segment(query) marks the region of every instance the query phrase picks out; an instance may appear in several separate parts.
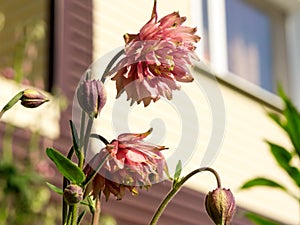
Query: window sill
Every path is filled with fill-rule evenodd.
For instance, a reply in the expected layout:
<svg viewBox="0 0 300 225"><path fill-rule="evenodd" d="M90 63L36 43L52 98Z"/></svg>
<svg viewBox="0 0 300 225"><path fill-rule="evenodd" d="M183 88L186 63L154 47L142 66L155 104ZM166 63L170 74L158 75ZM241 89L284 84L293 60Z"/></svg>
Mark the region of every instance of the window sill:
<svg viewBox="0 0 300 225"><path fill-rule="evenodd" d="M25 108L19 103L17 104L4 114L0 121L4 122L9 123L17 127L22 128L27 128L33 132L39 132L43 136L53 139L58 138L60 129L59 127L60 111L59 102L54 99L50 93L42 92L51 100L37 108L33 109ZM1 110L7 102L17 93L21 90L29 87L24 86L20 86L13 81L2 77L0 77L0 81L1 95L0 94Z"/></svg>
<svg viewBox="0 0 300 225"><path fill-rule="evenodd" d="M208 76L212 76L216 78L218 82L233 89L234 89L240 93L249 97L265 105L266 105L274 110L281 112L283 109L283 103L279 96L264 89L250 82L231 73L218 74L216 73L208 66L200 62L197 62L193 65L195 65L195 70L200 73Z"/></svg>

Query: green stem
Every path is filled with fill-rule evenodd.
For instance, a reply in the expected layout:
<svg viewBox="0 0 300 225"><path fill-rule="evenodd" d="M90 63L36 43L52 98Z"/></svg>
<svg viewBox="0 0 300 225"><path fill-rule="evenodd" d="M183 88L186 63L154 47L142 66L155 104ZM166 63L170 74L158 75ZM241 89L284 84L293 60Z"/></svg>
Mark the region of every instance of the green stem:
<svg viewBox="0 0 300 225"><path fill-rule="evenodd" d="M4 138L3 136L3 141L2 146L3 144L2 160L6 162L12 163L13 161L13 134L15 129L12 125L7 123L5 129Z"/></svg>
<svg viewBox="0 0 300 225"><path fill-rule="evenodd" d="M122 50L121 50L114 56L105 69L105 70L101 79L101 80L104 84L106 78L109 73L113 72L114 71L110 71L113 65L117 60L117 59L123 55L125 51L124 50L123 48Z"/></svg>
<svg viewBox="0 0 300 225"><path fill-rule="evenodd" d="M82 110L81 118L80 129L80 134L79 143L80 141L79 146L79 148L80 150L83 145L84 134L85 128L85 119L86 119L84 110Z"/></svg>
<svg viewBox="0 0 300 225"><path fill-rule="evenodd" d="M24 93L24 91L22 91L18 93L3 107L3 108L0 113L0 120L1 118L6 111L7 111L15 105L22 97Z"/></svg>
<svg viewBox="0 0 300 225"><path fill-rule="evenodd" d="M96 199L95 204L95 210L92 217L92 221L91 225L98 225L100 217L101 209L101 204L100 197L99 195Z"/></svg>
<svg viewBox="0 0 300 225"><path fill-rule="evenodd" d="M94 119L94 118L89 117L88 123L86 129L84 137L84 144L83 148L84 156L85 157L87 152L89 140L90 136L93 123Z"/></svg>
<svg viewBox="0 0 300 225"><path fill-rule="evenodd" d="M71 211L72 209L72 216L71 225L77 225L77 220L78 214L77 216L78 212L78 203L74 205L73 204Z"/></svg>
<svg viewBox="0 0 300 225"><path fill-rule="evenodd" d="M78 207L78 203L74 205L70 205L69 208L69 210L67 219L67 223L65 224L70 225L77 225L77 221Z"/></svg>
<svg viewBox="0 0 300 225"><path fill-rule="evenodd" d="M72 212L71 214L72 210L71 212L72 206L69 207L68 215L66 221L67 222L63 224L70 225L71 225L72 217Z"/></svg>
<svg viewBox="0 0 300 225"><path fill-rule="evenodd" d="M207 171L213 173L217 181L217 185L219 189L221 187L221 183L220 178L217 172L213 169L209 167L203 167L193 171L186 176L181 179L178 183L175 183L175 184L171 190L162 202L156 211L151 220L150 225L155 225L166 207L168 204L176 194L181 188L186 181L190 178L196 174L200 172Z"/></svg>
<svg viewBox="0 0 300 225"><path fill-rule="evenodd" d="M71 211L69 206L69 210L68 208L68 205L64 199L63 197L62 200L62 224L65 225L67 221L67 224L69 225L69 220ZM73 154L74 154L74 149L75 148L71 147L68 153L67 158L70 159L71 159ZM67 179L64 176L63 178L63 191L66 188L69 183Z"/></svg>
<svg viewBox="0 0 300 225"><path fill-rule="evenodd" d="M102 158L98 166L93 172L93 173L90 174L82 184L83 188L84 187L89 184L100 170L108 158L109 158L110 154L109 153L104 157Z"/></svg>

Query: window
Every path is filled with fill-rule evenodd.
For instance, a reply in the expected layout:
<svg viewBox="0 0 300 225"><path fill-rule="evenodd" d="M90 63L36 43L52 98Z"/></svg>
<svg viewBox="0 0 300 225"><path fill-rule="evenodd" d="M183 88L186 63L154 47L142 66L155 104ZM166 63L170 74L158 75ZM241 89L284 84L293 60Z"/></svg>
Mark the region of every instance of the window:
<svg viewBox="0 0 300 225"><path fill-rule="evenodd" d="M265 13L241 0L226 0L226 16L228 60L228 70L268 90L272 91L273 85L272 70L273 66L272 53L272 39L271 18Z"/></svg>
<svg viewBox="0 0 300 225"><path fill-rule="evenodd" d="M229 72L239 77L257 85L268 91L275 92L278 81L285 86L287 83L287 68L285 30L285 14L283 10L267 1L250 0L223 0L217 1L201 0L201 22L200 26L203 31L202 35L204 43L199 54L208 62L213 70L220 74Z"/></svg>
<svg viewBox="0 0 300 225"><path fill-rule="evenodd" d="M50 5L50 1L10 1L0 0L0 44L0 72L1 76L7 78L15 80L16 82L34 86L46 90L50 90L50 86L51 82L49 76L49 41Z"/></svg>

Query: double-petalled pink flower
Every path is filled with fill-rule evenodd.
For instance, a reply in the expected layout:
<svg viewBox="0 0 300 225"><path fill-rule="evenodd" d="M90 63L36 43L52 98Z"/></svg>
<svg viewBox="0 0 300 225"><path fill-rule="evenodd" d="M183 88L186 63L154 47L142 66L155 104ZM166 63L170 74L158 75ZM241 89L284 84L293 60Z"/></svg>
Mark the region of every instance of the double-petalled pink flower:
<svg viewBox="0 0 300 225"><path fill-rule="evenodd" d="M155 0L151 19L143 26L138 34L124 34L125 44L125 56L118 64L113 72L118 71L112 79L116 81L117 93L117 97L125 90L128 98L137 103L143 102L145 106L149 105L151 100L156 101L162 96L168 99L172 99L172 91L181 89L178 82L192 82L193 78L189 70L189 66L192 58L197 59L194 53L195 48L194 44L200 40L199 36L195 35L196 29L181 25L186 21L186 17L181 17L178 12L171 13L162 18L158 22L156 7L156 2Z"/></svg>
<svg viewBox="0 0 300 225"><path fill-rule="evenodd" d="M116 196L117 199L122 199L125 193L125 189L127 189L133 194L137 194L137 190L136 187L143 187L148 188L154 183L162 181L165 177L164 172L168 169L164 157L160 151L166 149L164 146L160 146L145 142L143 139L151 133L152 129L144 133L138 134L127 133L119 135L117 139L114 140L110 143L97 154L93 158L88 164L84 170L87 176L91 174L105 156L105 155L110 154L110 158L106 162L99 172L94 178L87 188L87 193L96 196L100 193L103 192L107 200L111 193Z"/></svg>

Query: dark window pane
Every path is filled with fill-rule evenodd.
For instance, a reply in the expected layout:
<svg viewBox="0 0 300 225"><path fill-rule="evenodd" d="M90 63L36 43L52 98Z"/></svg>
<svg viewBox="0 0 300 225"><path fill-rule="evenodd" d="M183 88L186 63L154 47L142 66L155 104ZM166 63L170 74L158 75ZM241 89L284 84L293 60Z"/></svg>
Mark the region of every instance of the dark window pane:
<svg viewBox="0 0 300 225"><path fill-rule="evenodd" d="M241 0L226 0L227 34L229 69L232 72L254 83L259 85L265 89L272 91L273 84L272 73L272 49L271 20L266 13L263 12Z"/></svg>

